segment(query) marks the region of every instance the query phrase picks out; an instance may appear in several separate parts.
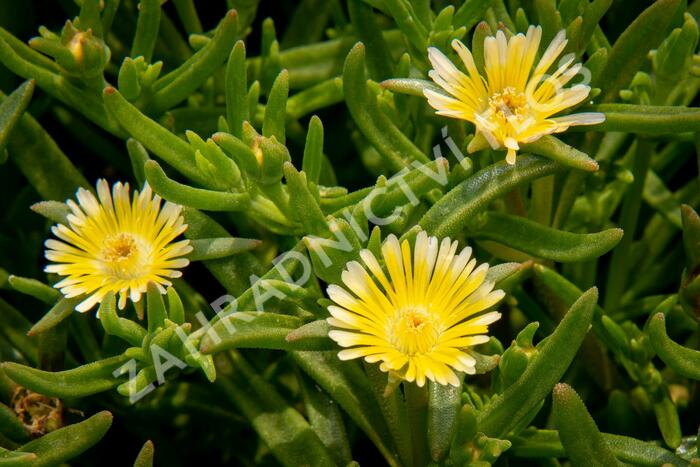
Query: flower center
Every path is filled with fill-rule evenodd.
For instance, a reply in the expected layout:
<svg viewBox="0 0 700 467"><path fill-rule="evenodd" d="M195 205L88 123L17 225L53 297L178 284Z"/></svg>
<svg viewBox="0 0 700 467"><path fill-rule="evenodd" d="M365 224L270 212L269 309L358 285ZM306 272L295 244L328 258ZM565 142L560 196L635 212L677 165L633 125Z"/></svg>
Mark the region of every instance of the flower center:
<svg viewBox="0 0 700 467"><path fill-rule="evenodd" d="M499 117L505 119L514 116L519 119L523 118L525 113L527 102L527 98L525 94L512 87L506 87L501 92L495 93L489 98L489 106L492 112Z"/></svg>
<svg viewBox="0 0 700 467"><path fill-rule="evenodd" d="M430 314L428 310L421 306L411 306L398 311L397 315L393 323L392 328L393 342L397 349L406 354L411 355L425 353L430 351L437 341L438 333L435 318Z"/></svg>
<svg viewBox="0 0 700 467"><path fill-rule="evenodd" d="M119 263L127 260L138 252L136 241L132 235L125 233L120 233L106 238L103 243L102 255L104 260L108 262L114 262Z"/></svg>
<svg viewBox="0 0 700 467"><path fill-rule="evenodd" d="M128 233L120 233L115 235L109 236L103 240L102 249L100 253L101 267L103 274L122 280L129 280L140 277L148 273L147 260L149 256L149 251L140 239L135 235Z"/></svg>
<svg viewBox="0 0 700 467"><path fill-rule="evenodd" d="M412 313L405 318L407 327L410 331L415 332L419 332L425 326L427 321L426 317L421 314Z"/></svg>

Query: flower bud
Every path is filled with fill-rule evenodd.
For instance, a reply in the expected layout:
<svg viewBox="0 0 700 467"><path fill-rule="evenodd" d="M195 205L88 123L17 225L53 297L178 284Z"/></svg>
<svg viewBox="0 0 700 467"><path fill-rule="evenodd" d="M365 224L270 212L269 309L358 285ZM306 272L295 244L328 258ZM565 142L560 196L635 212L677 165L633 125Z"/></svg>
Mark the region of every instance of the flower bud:
<svg viewBox="0 0 700 467"><path fill-rule="evenodd" d="M110 57L110 50L101 38L96 37L90 28L86 31L81 31L75 28L71 22L68 20L61 34L61 42L70 52L72 60L64 60L62 56L57 56L57 62L70 74L86 77L93 77L101 75L105 67L109 63Z"/></svg>

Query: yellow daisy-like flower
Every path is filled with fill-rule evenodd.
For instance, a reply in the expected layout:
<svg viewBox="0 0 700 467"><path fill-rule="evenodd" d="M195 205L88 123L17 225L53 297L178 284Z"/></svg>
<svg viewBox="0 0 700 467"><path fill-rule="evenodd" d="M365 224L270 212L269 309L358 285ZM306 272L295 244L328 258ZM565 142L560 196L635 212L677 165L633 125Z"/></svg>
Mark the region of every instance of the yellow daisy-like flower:
<svg viewBox="0 0 700 467"><path fill-rule="evenodd" d="M590 125L604 122L605 116L601 113L582 113L556 117L552 116L585 100L590 92L590 87L584 84L576 84L568 88L563 87L581 71L582 64L573 64L575 58L573 54L563 57L556 70L550 74L546 73L566 47L565 31L560 30L534 67L542 35L541 27L530 26L526 35L516 34L507 39L503 31L498 31L496 35L487 37L484 42L484 65L486 77L481 76L476 66L471 53L461 41L453 40L452 46L463 62L468 74L463 73L441 52L433 47L428 49L429 59L434 69L428 75L450 96L430 90L423 91L429 104L437 110L437 114L469 121L475 125L477 133L467 149L471 153L490 146L494 149L507 149L507 162L513 165L520 143L531 143L544 135L562 132L575 125Z"/></svg>
<svg viewBox="0 0 700 467"><path fill-rule="evenodd" d="M147 183L141 192L135 191L131 201L129 191L129 184L115 183L111 192L105 179L97 182L97 197L82 187L76 193L78 204L71 200L66 202L72 213L68 215L68 225L59 224L52 227L52 233L61 240L50 239L46 241L46 258L55 264L46 265L45 271L67 277L54 285L67 297L87 296L75 309L81 312L89 310L110 291L119 295L119 308L124 309L128 296L134 302L138 302L150 282L154 282L161 292L165 294L165 286L172 285L169 279L180 277L182 273L178 269L189 265L189 260L182 257L192 251L189 240L172 241L187 229L179 205L167 202L161 207L161 197L153 194Z"/></svg>
<svg viewBox="0 0 700 467"><path fill-rule="evenodd" d="M367 269L356 261L349 262L341 276L346 288L331 284L327 290L329 296L337 305L329 306L329 324L335 328L329 332L329 337L345 348L339 352L339 359L345 360L363 357L369 363L380 362L380 370L394 373L407 381L423 386L427 379L443 384L458 386L460 382L454 370L470 374L475 374L475 359L466 351L470 347L488 341L487 327L502 316L496 311L482 313L503 298L505 292L493 289L494 283L486 280L488 264L477 265L476 259L471 259L471 248L467 247L457 254L458 242L445 238L440 243L436 237L429 237L421 231L416 238L413 256L408 241L401 243L391 234L383 244L381 251L388 275L384 271L374 254L368 250L361 251L360 255Z"/></svg>

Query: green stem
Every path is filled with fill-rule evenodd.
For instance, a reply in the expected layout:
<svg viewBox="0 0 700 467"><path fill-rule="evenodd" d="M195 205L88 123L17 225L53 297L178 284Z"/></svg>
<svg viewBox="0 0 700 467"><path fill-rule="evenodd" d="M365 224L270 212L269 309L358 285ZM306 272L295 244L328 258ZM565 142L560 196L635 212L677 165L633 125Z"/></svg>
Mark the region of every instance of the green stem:
<svg viewBox="0 0 700 467"><path fill-rule="evenodd" d="M39 355L39 368L48 371L59 371L63 369L66 349L67 339L68 323L64 321L58 325L43 332L39 336L39 343L38 347Z"/></svg>
<svg viewBox="0 0 700 467"><path fill-rule="evenodd" d="M630 254L642 201L641 197L653 150L654 143L649 140L640 138L633 166L634 180L623 202L619 223L625 234L613 254L608 275L604 308L609 311L614 310L619 304L626 286L629 269Z"/></svg>
<svg viewBox="0 0 700 467"><path fill-rule="evenodd" d="M530 209L531 219L546 226L550 225L552 217L552 209L555 177L551 175L532 181L532 203Z"/></svg>
<svg viewBox="0 0 700 467"><path fill-rule="evenodd" d="M562 188L552 224L552 227L559 229L564 225L570 212L576 198L581 190L586 177L585 172L573 170L566 175L563 187Z"/></svg>
<svg viewBox="0 0 700 467"><path fill-rule="evenodd" d="M427 423L428 397L427 386L419 387L414 383L404 382L403 386L407 409L408 423L410 428L413 453L413 466L426 466L428 461L427 438Z"/></svg>
<svg viewBox="0 0 700 467"><path fill-rule="evenodd" d="M188 33L191 34L195 33L199 34L203 32L202 26L196 10L194 4L193 0L174 0L175 7L179 17Z"/></svg>
<svg viewBox="0 0 700 467"><path fill-rule="evenodd" d="M372 387L374 394L383 416L386 421L400 459L404 465L411 465L411 461L413 456L411 435L407 418L408 415L405 402L401 395L401 391L397 389L391 392L391 394L386 394L387 384L387 374L380 371L377 365L370 364L363 362L364 368Z"/></svg>

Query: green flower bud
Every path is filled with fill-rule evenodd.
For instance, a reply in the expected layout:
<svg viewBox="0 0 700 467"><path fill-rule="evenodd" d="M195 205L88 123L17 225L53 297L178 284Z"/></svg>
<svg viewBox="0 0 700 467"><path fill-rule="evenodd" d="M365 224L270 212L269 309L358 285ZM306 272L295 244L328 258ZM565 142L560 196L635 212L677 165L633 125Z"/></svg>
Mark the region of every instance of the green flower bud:
<svg viewBox="0 0 700 467"><path fill-rule="evenodd" d="M67 59L62 54L56 57L58 64L62 66L69 74L88 78L100 76L110 59L111 54L110 50L101 38L95 36L90 28L85 31L77 30L70 21L67 21L62 31L60 39L62 44L68 49L71 55L72 59Z"/></svg>
<svg viewBox="0 0 700 467"><path fill-rule="evenodd" d="M283 176L283 167L285 162L291 161L291 157L286 146L278 142L274 136L270 138L260 137L254 142L253 151L257 159L261 169L261 174L259 183L266 185L271 185L280 182Z"/></svg>
<svg viewBox="0 0 700 467"><path fill-rule="evenodd" d="M510 448L512 442L505 440L490 438L482 434L478 434L474 442L475 446L472 456L480 461L487 463L490 465L498 459L503 452Z"/></svg>
<svg viewBox="0 0 700 467"><path fill-rule="evenodd" d="M527 353L515 345L511 345L502 356L499 367L502 383L504 388L508 387L520 377L525 370L529 359Z"/></svg>
<svg viewBox="0 0 700 467"><path fill-rule="evenodd" d="M126 99L130 101L136 100L141 94L144 88L150 88L159 75L162 68L162 62L157 62L151 65L147 64L143 56L140 56L135 58L127 57L124 60L118 74L118 86L119 90Z"/></svg>
<svg viewBox="0 0 700 467"><path fill-rule="evenodd" d="M524 372L531 358L539 352L533 345L533 337L539 326L539 323L534 322L529 324L521 331L508 349L503 354L499 366L502 384L504 389L508 387L518 379Z"/></svg>

